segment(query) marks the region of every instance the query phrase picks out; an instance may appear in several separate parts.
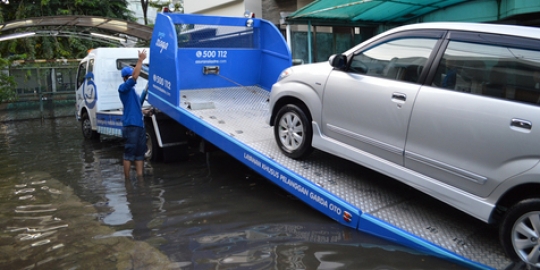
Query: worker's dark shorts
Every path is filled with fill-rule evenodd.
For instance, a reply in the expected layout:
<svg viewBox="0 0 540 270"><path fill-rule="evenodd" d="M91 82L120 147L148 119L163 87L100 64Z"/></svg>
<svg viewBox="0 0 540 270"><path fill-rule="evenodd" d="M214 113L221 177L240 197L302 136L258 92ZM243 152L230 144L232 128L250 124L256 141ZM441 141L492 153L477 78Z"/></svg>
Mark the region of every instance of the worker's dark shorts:
<svg viewBox="0 0 540 270"><path fill-rule="evenodd" d="M144 155L147 149L146 142L146 138L145 129L141 127L135 126L127 126L123 127L122 134L124 139L125 139L124 160L134 161L135 160L144 160Z"/></svg>

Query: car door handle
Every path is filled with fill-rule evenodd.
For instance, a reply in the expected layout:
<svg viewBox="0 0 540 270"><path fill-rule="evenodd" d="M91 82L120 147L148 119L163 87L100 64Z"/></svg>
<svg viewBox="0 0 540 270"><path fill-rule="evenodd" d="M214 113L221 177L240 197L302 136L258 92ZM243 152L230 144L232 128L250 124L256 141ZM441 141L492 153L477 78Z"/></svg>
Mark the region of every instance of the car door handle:
<svg viewBox="0 0 540 270"><path fill-rule="evenodd" d="M518 119L515 118L511 120L511 127L515 127L524 129L531 130L532 128L532 122L526 120Z"/></svg>
<svg viewBox="0 0 540 270"><path fill-rule="evenodd" d="M392 100L406 101L406 94L396 92L392 94Z"/></svg>

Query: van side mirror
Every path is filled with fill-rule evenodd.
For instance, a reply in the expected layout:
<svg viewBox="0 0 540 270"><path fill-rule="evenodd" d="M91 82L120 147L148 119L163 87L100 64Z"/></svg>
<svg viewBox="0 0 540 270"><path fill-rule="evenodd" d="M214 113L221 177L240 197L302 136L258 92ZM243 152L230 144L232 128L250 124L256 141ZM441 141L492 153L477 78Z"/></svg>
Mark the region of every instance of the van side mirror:
<svg viewBox="0 0 540 270"><path fill-rule="evenodd" d="M347 65L347 59L345 55L341 54L335 54L331 56L330 55L329 61L330 65L335 68L341 70L345 69Z"/></svg>

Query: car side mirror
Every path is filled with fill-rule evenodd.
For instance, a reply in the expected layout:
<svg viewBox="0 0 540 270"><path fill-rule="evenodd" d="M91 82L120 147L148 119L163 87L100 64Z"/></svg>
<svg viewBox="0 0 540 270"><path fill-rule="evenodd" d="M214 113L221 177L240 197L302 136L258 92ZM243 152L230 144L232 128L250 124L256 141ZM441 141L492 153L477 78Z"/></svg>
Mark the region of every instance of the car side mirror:
<svg viewBox="0 0 540 270"><path fill-rule="evenodd" d="M346 56L342 54L335 54L331 56L330 55L329 61L330 65L335 68L341 70L345 69L346 68L347 60Z"/></svg>

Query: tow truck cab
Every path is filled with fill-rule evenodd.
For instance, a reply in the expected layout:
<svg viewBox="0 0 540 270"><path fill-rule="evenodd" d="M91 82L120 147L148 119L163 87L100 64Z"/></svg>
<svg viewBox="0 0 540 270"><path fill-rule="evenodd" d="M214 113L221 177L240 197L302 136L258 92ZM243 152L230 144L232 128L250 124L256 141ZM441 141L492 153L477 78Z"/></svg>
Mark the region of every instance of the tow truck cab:
<svg viewBox="0 0 540 270"><path fill-rule="evenodd" d="M111 126L108 135L121 136L121 130L122 122L115 121L121 118L122 110L123 106L118 94L118 87L123 81L120 74L121 68L126 65L135 65L138 58L138 51L144 49L148 51L148 48L97 48L90 51L86 57L79 63L76 78L76 117L81 123L83 135L86 139L97 139L102 132L98 131L99 127L98 122L106 121L100 124ZM140 78L134 88L140 96L148 82L145 78ZM100 112L116 116L112 120L110 116L100 120L97 116ZM149 60L148 56L143 63L148 66ZM150 106L146 101L143 106Z"/></svg>

